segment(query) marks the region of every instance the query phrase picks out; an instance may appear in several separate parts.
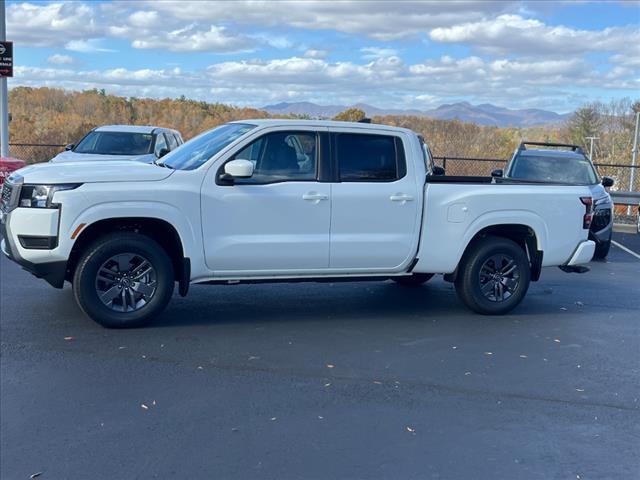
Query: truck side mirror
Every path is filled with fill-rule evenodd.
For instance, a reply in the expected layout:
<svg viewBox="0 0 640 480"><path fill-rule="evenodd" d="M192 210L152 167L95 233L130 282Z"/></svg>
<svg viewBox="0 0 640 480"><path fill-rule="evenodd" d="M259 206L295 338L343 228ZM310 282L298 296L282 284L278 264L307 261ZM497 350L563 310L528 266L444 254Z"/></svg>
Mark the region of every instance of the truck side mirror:
<svg viewBox="0 0 640 480"><path fill-rule="evenodd" d="M73 149L75 146L75 144L71 143L73 144L69 144L65 146L65 151L69 151Z"/></svg>
<svg viewBox="0 0 640 480"><path fill-rule="evenodd" d="M432 169L432 175L436 176L440 176L445 175L445 170L443 167L434 165Z"/></svg>
<svg viewBox="0 0 640 480"><path fill-rule="evenodd" d="M495 169L491 171L491 176L494 177L503 177L504 173L503 169Z"/></svg>
<svg viewBox="0 0 640 480"><path fill-rule="evenodd" d="M232 178L249 178L253 175L254 167L253 163L251 161L242 159L235 159L237 160L232 160L225 164L224 169L225 175Z"/></svg>
<svg viewBox="0 0 640 480"><path fill-rule="evenodd" d="M165 147L164 147L160 149L157 155L157 158L161 158L167 154L168 152L169 154L169 149Z"/></svg>
<svg viewBox="0 0 640 480"><path fill-rule="evenodd" d="M611 187L614 185L614 181L613 178L607 176L603 176L605 177L602 177L602 185L605 187Z"/></svg>

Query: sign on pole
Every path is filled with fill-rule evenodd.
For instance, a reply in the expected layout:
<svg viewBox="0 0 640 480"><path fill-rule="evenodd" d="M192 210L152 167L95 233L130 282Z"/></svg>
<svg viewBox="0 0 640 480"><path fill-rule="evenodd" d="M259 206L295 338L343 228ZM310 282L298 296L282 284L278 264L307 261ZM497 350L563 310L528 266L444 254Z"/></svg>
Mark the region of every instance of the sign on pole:
<svg viewBox="0 0 640 480"><path fill-rule="evenodd" d="M0 78L13 77L13 42L9 41L0 41Z"/></svg>

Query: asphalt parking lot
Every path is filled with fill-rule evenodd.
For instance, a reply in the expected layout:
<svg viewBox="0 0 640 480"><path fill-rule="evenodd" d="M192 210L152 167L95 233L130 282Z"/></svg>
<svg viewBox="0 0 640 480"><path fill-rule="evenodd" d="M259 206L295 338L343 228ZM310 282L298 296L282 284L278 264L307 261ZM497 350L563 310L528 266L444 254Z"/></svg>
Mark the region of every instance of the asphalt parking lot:
<svg viewBox="0 0 640 480"><path fill-rule="evenodd" d="M256 478L279 479L483 479L638 479L640 463L640 260L614 246L608 261L593 263L591 273L579 275L548 268L518 309L506 317L483 317L468 312L457 299L451 286L438 278L420 288L406 288L390 283L299 284L193 287L188 298L177 298L151 328L123 331L105 330L83 316L74 303L69 287L56 291L2 258L0 381L1 479L25 479L40 472L39 479ZM616 234L616 241L640 253L640 235Z"/></svg>

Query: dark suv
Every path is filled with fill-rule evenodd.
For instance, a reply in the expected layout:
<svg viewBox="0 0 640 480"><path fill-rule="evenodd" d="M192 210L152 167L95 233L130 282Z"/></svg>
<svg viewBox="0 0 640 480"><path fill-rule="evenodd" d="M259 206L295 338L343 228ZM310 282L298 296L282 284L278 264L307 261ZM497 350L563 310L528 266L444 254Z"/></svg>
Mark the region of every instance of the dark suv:
<svg viewBox="0 0 640 480"><path fill-rule="evenodd" d="M612 234L613 220L613 203L610 196L604 187L612 187L614 182L610 177L604 177L600 180L595 168L580 146L566 144L531 142L521 142L505 169L494 170L491 176L553 183L557 182L589 186L594 200L594 216L589 233L589 239L594 240L596 244L594 258L604 259L609 253ZM540 148L527 148L527 146L532 146Z"/></svg>

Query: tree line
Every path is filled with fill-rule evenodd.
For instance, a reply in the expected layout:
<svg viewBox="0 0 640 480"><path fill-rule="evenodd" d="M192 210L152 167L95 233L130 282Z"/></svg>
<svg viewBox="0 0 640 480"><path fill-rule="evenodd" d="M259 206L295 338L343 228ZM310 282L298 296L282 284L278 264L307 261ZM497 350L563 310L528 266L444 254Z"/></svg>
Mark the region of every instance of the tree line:
<svg viewBox="0 0 640 480"><path fill-rule="evenodd" d="M203 131L233 120L273 117L266 112L252 108L241 108L221 103L210 103L182 98L161 100L110 95L99 89L80 92L51 88L16 87L9 92L10 124L10 143L63 144L76 142L92 128L107 124L127 124L154 125L178 129L186 140ZM422 116L387 115L373 117L371 122L409 128L422 135L428 142L435 156L451 156L507 159L522 140L573 143L583 146L588 152L590 136L599 137L594 143L594 162L630 164L635 112L640 111L640 102L622 98L608 103L592 102L578 109L565 124L521 128L504 128L485 126L454 120L440 120ZM334 117L340 120L357 121L366 116L362 110L349 109Z"/></svg>

